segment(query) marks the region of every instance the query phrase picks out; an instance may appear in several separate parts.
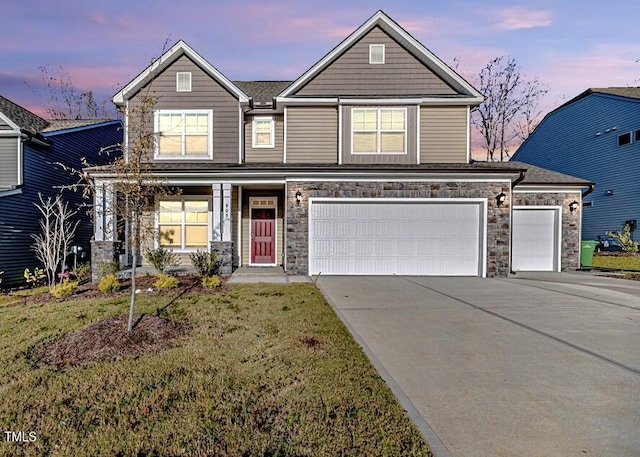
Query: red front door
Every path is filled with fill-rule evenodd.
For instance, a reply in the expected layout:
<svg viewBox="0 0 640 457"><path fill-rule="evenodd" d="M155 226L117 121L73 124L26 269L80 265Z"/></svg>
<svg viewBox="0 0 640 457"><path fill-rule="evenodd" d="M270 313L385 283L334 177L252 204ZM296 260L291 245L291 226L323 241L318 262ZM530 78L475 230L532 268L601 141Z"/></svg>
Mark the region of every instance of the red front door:
<svg viewBox="0 0 640 457"><path fill-rule="evenodd" d="M259 209L253 208L251 212L251 264L275 264L275 208L265 209Z"/></svg>

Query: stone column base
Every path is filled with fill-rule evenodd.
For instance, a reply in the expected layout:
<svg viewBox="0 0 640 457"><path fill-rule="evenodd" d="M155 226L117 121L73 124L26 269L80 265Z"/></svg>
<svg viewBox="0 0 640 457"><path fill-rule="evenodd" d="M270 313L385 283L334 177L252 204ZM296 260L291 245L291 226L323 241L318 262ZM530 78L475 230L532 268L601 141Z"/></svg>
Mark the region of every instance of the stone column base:
<svg viewBox="0 0 640 457"><path fill-rule="evenodd" d="M233 242L229 241L212 241L210 245L211 251L217 253L217 260L219 264L219 274L224 275L231 275L233 271Z"/></svg>
<svg viewBox="0 0 640 457"><path fill-rule="evenodd" d="M100 262L118 262L118 255L120 248L120 241L91 241L91 256L92 278L92 282L95 283L100 279L98 273L98 266Z"/></svg>

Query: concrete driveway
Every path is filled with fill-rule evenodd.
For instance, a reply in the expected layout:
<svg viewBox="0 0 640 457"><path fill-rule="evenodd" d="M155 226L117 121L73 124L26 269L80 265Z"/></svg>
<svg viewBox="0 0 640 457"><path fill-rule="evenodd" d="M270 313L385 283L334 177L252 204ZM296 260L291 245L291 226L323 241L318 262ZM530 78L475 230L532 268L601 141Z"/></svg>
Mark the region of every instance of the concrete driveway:
<svg viewBox="0 0 640 457"><path fill-rule="evenodd" d="M319 277L318 285L416 423L438 456L563 456L640 456L640 283L576 273L556 274L519 274L515 277L499 279L427 277Z"/></svg>

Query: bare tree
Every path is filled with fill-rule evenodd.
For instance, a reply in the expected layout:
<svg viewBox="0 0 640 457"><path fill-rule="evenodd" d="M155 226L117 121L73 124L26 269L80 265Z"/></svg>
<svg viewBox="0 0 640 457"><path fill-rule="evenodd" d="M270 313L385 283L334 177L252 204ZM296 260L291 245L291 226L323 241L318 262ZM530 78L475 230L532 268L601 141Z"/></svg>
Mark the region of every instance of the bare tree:
<svg viewBox="0 0 640 457"><path fill-rule="evenodd" d="M62 67L38 66L45 93L41 97L47 101L45 112L50 119L104 119L118 117L118 112L112 109L106 98L97 99L91 90L84 91L77 88L74 84L69 73Z"/></svg>
<svg viewBox="0 0 640 457"><path fill-rule="evenodd" d="M40 233L31 235L34 240L33 248L37 257L44 265L47 275L48 284L51 290L55 287L58 268L63 269L66 256L70 245L73 240L79 221L73 222L73 217L77 212L70 210L59 194L53 201L50 196L45 201L41 193L39 195L40 203L33 202L42 215L40 222Z"/></svg>
<svg viewBox="0 0 640 457"><path fill-rule="evenodd" d="M526 79L514 58L497 57L491 60L479 73L479 89L485 95L486 99L474 112L472 122L476 129L481 133L487 153L487 161L504 160L509 158L511 151L517 140L523 141L533 129L539 120L540 114L539 105L540 101L549 90L537 78L531 79Z"/></svg>

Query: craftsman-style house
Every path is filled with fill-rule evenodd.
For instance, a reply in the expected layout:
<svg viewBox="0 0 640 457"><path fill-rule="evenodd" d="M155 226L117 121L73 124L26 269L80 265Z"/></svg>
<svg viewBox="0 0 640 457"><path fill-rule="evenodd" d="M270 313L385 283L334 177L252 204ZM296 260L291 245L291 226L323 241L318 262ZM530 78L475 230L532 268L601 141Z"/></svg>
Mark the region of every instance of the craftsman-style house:
<svg viewBox="0 0 640 457"><path fill-rule="evenodd" d="M377 274L503 276L516 269L557 271L579 267L580 196L592 183L520 163L474 163L470 158L470 112L483 101L483 95L380 10L295 81L233 82L181 40L114 96L113 102L127 113L143 93L156 97L153 126L157 141L152 159L154 176L181 190L175 196L160 197L146 219L160 233L171 233L172 237L154 237L147 242L150 247L164 246L186 256L191 251L212 248L219 253L224 274L239 266L282 266L288 274ZM96 218L94 260L111 258L115 241L114 217ZM99 189L107 189L114 176L108 166L90 170ZM97 196L98 207L114 199Z"/></svg>

